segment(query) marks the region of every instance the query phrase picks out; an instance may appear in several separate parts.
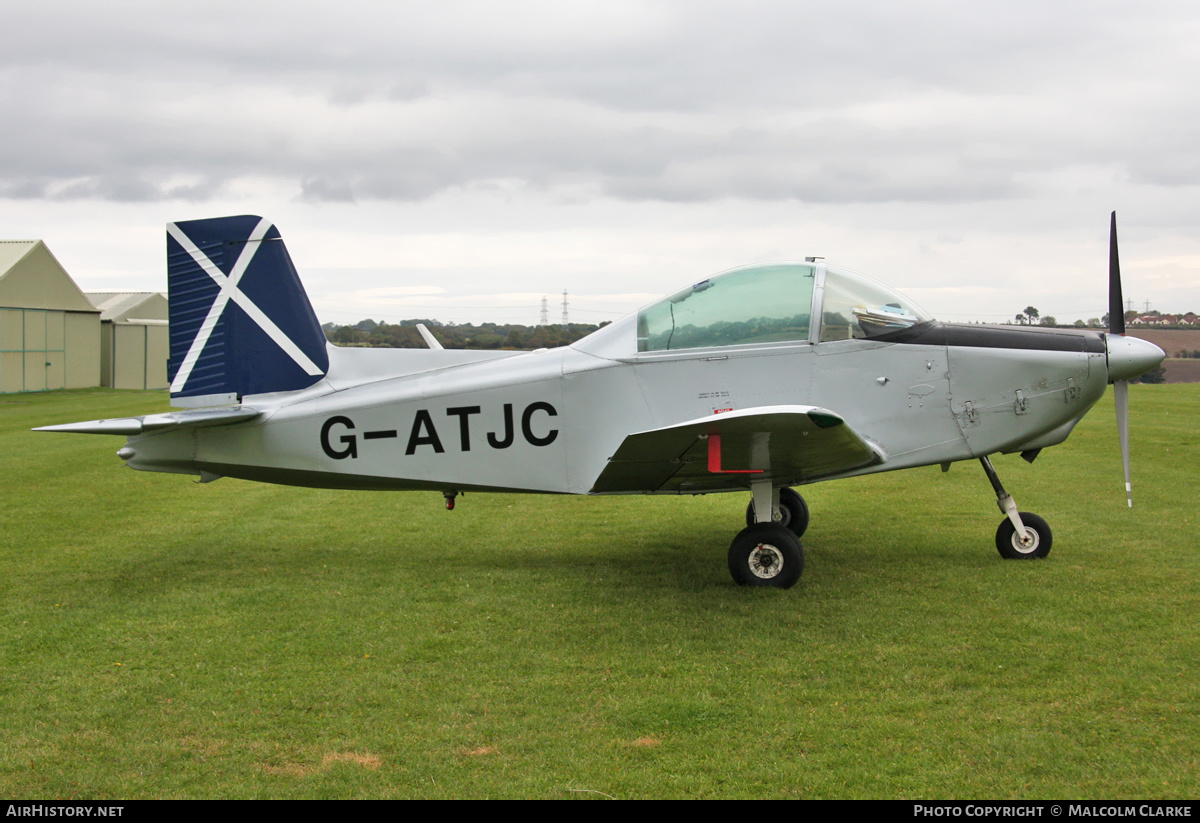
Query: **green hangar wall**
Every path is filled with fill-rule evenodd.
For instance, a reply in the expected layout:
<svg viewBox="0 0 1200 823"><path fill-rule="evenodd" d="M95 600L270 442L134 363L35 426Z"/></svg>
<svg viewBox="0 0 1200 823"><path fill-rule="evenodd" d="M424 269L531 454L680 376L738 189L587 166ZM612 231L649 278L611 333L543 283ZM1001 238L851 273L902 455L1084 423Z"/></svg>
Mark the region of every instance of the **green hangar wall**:
<svg viewBox="0 0 1200 823"><path fill-rule="evenodd" d="M0 393L100 386L100 313L77 286L41 240L0 242Z"/></svg>

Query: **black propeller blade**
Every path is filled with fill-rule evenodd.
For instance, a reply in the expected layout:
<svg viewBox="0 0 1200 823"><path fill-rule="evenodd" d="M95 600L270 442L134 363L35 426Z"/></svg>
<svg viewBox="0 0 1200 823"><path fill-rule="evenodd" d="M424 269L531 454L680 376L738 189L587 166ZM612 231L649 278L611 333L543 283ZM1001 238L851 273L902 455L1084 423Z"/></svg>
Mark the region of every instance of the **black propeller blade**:
<svg viewBox="0 0 1200 823"><path fill-rule="evenodd" d="M1126 331L1124 317L1124 304L1122 292L1119 261L1115 210L1111 215L1110 231L1109 296L1109 328L1111 333L1123 335Z"/></svg>
<svg viewBox="0 0 1200 823"><path fill-rule="evenodd" d="M1111 213L1110 232L1109 293L1109 321L1110 335L1125 335L1124 308L1120 273L1115 210ZM1132 508L1131 476L1129 446L1128 401L1128 380L1119 380L1114 382L1114 396L1128 505Z"/></svg>

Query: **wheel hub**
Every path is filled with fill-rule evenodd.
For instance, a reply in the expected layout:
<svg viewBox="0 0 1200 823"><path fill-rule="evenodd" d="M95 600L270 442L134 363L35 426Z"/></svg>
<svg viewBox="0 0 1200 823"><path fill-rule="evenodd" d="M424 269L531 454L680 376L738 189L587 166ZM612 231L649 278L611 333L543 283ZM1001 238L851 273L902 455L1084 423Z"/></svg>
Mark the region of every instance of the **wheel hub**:
<svg viewBox="0 0 1200 823"><path fill-rule="evenodd" d="M780 574L783 568L784 560L782 553L774 546L766 543L759 543L749 555L749 568L755 576L764 579L774 578Z"/></svg>
<svg viewBox="0 0 1200 823"><path fill-rule="evenodd" d="M1014 531L1012 538L1012 543L1014 550L1026 554L1035 551L1038 547L1040 541L1036 530L1026 527L1026 536L1023 538Z"/></svg>

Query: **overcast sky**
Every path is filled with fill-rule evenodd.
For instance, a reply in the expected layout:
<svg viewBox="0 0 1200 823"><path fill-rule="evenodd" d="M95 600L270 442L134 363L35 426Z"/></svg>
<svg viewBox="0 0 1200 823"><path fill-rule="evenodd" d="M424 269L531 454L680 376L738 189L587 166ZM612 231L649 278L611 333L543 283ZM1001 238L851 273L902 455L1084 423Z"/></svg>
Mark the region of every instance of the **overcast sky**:
<svg viewBox="0 0 1200 823"><path fill-rule="evenodd" d="M265 215L278 225L322 321L424 317L450 321L536 323L543 294L557 323L566 289L573 321L607 321L708 274L742 264L819 255L898 287L942 320L1003 320L1031 304L1065 321L1105 312L1108 213L1118 210L1126 297L1164 312L1200 310L1200 8L1193 2L736 2L502 2L41 2L6 2L0 52L0 238L42 238L85 290L164 290L165 222L241 213Z"/></svg>

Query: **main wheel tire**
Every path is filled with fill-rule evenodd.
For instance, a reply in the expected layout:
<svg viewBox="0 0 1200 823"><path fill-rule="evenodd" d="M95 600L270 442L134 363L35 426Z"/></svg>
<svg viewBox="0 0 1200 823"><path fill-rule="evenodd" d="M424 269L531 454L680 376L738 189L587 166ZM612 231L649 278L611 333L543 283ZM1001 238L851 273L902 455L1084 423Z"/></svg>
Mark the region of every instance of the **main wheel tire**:
<svg viewBox="0 0 1200 823"><path fill-rule="evenodd" d="M771 523L752 525L739 533L730 546L728 560L730 572L735 582L743 586L790 588L799 580L804 568L804 553L799 540L788 528Z"/></svg>
<svg viewBox="0 0 1200 823"><path fill-rule="evenodd" d="M809 524L809 510L803 498L791 488L783 487L780 491L780 506L779 517L774 519L775 524L788 528L797 538L803 535ZM753 500L747 506L746 518L747 526L756 526L756 515Z"/></svg>
<svg viewBox="0 0 1200 823"><path fill-rule="evenodd" d="M1019 539L1014 524L1006 517L1000 524L996 533L996 546L1001 556L1007 559L1033 559L1046 557L1051 550L1052 542L1052 532L1044 519L1035 514L1020 511L1020 518L1031 536L1030 542L1026 544Z"/></svg>

